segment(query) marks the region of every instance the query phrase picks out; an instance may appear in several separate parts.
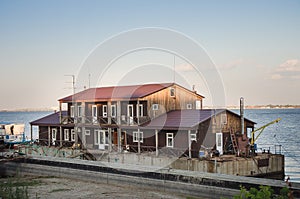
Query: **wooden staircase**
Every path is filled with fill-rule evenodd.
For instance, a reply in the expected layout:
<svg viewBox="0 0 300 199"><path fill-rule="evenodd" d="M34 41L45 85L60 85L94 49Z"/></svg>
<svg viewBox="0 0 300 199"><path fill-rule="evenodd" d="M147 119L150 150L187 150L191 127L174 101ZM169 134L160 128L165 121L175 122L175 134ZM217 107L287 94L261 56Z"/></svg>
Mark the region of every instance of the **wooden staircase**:
<svg viewBox="0 0 300 199"><path fill-rule="evenodd" d="M237 139L235 133L233 129L230 129L230 134L232 145L233 146L234 154L238 155L237 154L239 150L238 148Z"/></svg>

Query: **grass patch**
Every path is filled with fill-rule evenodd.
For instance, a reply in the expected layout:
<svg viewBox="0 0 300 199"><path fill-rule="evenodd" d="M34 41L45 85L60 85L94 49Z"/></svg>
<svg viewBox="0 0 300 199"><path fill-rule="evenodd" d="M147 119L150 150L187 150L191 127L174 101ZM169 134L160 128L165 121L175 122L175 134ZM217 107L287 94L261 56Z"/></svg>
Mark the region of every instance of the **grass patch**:
<svg viewBox="0 0 300 199"><path fill-rule="evenodd" d="M29 198L28 189L28 187L41 185L43 183L39 180L35 180L35 179L17 176L18 177L13 177L1 178L0 181L0 198L11 199L25 199Z"/></svg>
<svg viewBox="0 0 300 199"><path fill-rule="evenodd" d="M7 187L21 187L36 186L42 184L42 182L38 180L33 180L29 181L17 181L13 182L9 181L5 183L1 183L3 184L0 186Z"/></svg>

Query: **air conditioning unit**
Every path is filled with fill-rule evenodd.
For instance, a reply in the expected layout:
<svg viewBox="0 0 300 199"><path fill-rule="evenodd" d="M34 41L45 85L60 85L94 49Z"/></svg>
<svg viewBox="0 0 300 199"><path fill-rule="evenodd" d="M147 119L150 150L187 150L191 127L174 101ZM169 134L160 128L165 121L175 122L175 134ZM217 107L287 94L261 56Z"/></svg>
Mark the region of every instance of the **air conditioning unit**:
<svg viewBox="0 0 300 199"><path fill-rule="evenodd" d="M153 104L152 106L152 110L158 110L159 109L159 105L157 104Z"/></svg>
<svg viewBox="0 0 300 199"><path fill-rule="evenodd" d="M121 115L121 119L122 121L126 121L126 116L125 115Z"/></svg>

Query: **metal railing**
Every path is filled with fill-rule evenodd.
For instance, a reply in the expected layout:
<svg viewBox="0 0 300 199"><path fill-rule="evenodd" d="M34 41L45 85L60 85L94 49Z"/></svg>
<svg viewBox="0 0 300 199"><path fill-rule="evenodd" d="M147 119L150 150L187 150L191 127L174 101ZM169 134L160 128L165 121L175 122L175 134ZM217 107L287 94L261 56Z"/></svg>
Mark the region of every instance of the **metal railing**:
<svg viewBox="0 0 300 199"><path fill-rule="evenodd" d="M61 124L75 124L73 123L82 124L95 124L93 125L110 124L123 125L134 126L150 121L150 117L148 116L137 117L133 117L122 115L123 116L113 117L106 117L100 116L102 117L85 116L77 117L63 116L61 120Z"/></svg>

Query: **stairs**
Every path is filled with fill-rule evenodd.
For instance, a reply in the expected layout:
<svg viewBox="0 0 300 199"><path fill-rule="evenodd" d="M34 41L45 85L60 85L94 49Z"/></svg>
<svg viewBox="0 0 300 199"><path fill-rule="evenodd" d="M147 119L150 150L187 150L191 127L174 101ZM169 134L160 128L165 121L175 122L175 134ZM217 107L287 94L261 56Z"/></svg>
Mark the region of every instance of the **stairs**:
<svg viewBox="0 0 300 199"><path fill-rule="evenodd" d="M230 129L230 135L233 148L234 152L234 154L237 154L239 150L238 148L237 139L233 129Z"/></svg>

